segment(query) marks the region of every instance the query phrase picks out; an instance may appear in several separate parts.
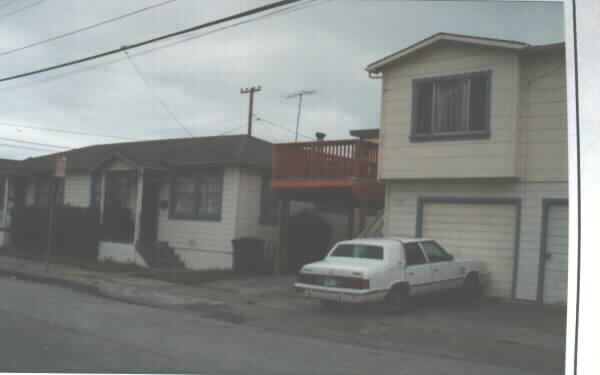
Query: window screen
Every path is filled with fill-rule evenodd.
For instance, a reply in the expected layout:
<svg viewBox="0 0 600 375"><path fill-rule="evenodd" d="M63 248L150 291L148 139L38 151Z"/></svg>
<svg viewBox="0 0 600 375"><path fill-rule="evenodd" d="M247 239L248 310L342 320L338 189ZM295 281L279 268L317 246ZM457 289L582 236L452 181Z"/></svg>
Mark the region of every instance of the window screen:
<svg viewBox="0 0 600 375"><path fill-rule="evenodd" d="M171 217L185 219L219 219L221 212L221 205L223 189L223 170L212 170L185 171L178 174L173 177L171 188L172 199L171 208Z"/></svg>

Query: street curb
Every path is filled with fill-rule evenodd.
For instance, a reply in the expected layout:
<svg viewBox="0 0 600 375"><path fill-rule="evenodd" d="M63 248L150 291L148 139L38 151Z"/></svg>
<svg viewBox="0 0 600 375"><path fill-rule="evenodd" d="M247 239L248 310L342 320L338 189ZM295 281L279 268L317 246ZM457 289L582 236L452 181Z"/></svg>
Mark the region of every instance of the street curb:
<svg viewBox="0 0 600 375"><path fill-rule="evenodd" d="M88 284L80 282L48 276L44 276L27 272L12 270L0 269L0 275L12 276L21 279L30 281L46 283L63 287L98 296L107 297L102 294L98 286Z"/></svg>
<svg viewBox="0 0 600 375"><path fill-rule="evenodd" d="M90 282L65 279L51 275L41 275L36 273L14 270L9 270L0 268L0 275L4 275L11 276L25 280L50 284L97 296L134 304L159 308L180 309L185 309L189 306L197 306L202 305L208 307L220 307L226 305L223 301L207 300L203 301L200 299L195 300L190 303L167 303L158 301L154 298L140 297L130 294L119 292L118 289L123 287L119 283L102 281Z"/></svg>

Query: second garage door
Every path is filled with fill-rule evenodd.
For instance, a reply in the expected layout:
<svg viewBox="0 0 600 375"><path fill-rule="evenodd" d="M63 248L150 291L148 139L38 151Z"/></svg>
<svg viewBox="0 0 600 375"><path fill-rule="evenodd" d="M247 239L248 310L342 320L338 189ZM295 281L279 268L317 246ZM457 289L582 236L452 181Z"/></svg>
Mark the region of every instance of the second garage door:
<svg viewBox="0 0 600 375"><path fill-rule="evenodd" d="M568 207L565 203L564 205L554 205L549 208L547 215L547 227L545 232L546 238L546 256L544 267L543 303L558 303L565 304L567 297L568 239Z"/></svg>
<svg viewBox="0 0 600 375"><path fill-rule="evenodd" d="M481 261L486 264L490 273L490 286L488 290L488 295L503 297L511 297L513 280L515 227L516 217L516 208L510 204L484 204L442 203L432 202L423 204L422 229L423 237L434 239L438 241L450 252L459 257Z"/></svg>

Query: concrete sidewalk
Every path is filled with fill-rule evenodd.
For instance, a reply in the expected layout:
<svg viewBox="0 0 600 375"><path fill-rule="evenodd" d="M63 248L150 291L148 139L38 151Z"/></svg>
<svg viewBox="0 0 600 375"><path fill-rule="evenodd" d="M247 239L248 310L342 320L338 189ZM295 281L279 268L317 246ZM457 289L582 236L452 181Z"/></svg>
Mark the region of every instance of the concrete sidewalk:
<svg viewBox="0 0 600 375"><path fill-rule="evenodd" d="M174 307L192 305L218 306L224 303L203 294L201 288L190 287L158 280L131 276L127 274L97 272L85 270L72 266L57 264L46 264L30 260L8 256L0 256L0 272L29 279L53 283L71 287L99 295L129 302L160 307Z"/></svg>

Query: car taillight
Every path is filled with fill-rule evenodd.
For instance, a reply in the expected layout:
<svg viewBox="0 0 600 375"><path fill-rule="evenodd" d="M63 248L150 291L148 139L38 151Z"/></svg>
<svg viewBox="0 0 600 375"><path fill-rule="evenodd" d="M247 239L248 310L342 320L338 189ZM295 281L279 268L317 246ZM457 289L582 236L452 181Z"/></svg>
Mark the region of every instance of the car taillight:
<svg viewBox="0 0 600 375"><path fill-rule="evenodd" d="M368 279L348 278L347 278L344 283L344 287L354 289L369 289L370 283Z"/></svg>

